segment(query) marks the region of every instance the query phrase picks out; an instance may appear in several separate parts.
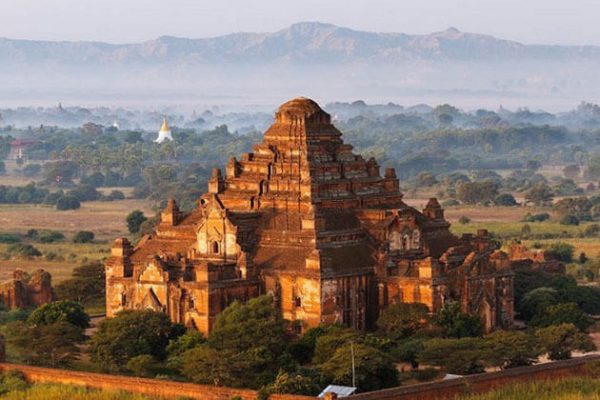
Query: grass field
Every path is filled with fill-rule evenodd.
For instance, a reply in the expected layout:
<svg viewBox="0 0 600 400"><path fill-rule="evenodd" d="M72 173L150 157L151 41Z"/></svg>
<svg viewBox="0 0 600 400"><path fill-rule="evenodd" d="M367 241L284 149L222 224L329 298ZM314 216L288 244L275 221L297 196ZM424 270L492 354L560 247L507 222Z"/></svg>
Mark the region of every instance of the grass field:
<svg viewBox="0 0 600 400"><path fill-rule="evenodd" d="M83 202L80 210L59 211L52 207L39 205L0 205L0 233L13 233L23 235L30 229L45 230L54 230L62 232L67 238L63 241L47 244L29 242L45 255L32 260L20 259L0 260L0 281L10 278L15 268L20 268L29 272L42 268L51 273L53 277L53 282L57 283L70 277L73 269L83 263L94 260L102 260L107 257L113 240L118 237L129 235L125 220L128 213L136 209L141 209L148 216L154 215L154 211L148 202L136 200L125 200L110 202ZM96 238L93 244L75 244L70 241L75 233L82 230L94 231ZM49 261L45 256L50 253L54 253L58 257ZM4 252L9 245L0 244L0 253Z"/></svg>
<svg viewBox="0 0 600 400"><path fill-rule="evenodd" d="M34 260L20 259L0 260L0 281L8 279L12 276L12 272L17 268L23 269L28 272L32 272L40 268L44 269L52 274L54 284L71 277L71 272L75 267L87 262L97 260L102 260L109 255L110 247L110 242L106 241L98 243L82 244L76 244L64 241L48 244L30 243L45 255L52 252L61 257L59 260L47 261L43 256ZM5 244L0 244L0 253L2 253L10 246Z"/></svg>
<svg viewBox="0 0 600 400"><path fill-rule="evenodd" d="M461 396L457 400L561 400L600 400L600 380L592 378L569 378L567 379L511 385L485 394Z"/></svg>
<svg viewBox="0 0 600 400"><path fill-rule="evenodd" d="M133 394L120 391L110 391L89 389L81 386L50 384L35 384L26 389L12 391L0 396L1 400L71 400L159 400L159 397L150 397L138 394Z"/></svg>
<svg viewBox="0 0 600 400"><path fill-rule="evenodd" d="M127 233L125 218L129 212L139 209L149 216L155 214L148 202L139 200L123 200L111 202L83 202L81 208L77 210L59 211L50 206L40 205L0 205L0 229L5 232L23 233L30 229L48 229L61 231L67 235L71 235L81 230L88 230L93 231L98 239L111 239Z"/></svg>

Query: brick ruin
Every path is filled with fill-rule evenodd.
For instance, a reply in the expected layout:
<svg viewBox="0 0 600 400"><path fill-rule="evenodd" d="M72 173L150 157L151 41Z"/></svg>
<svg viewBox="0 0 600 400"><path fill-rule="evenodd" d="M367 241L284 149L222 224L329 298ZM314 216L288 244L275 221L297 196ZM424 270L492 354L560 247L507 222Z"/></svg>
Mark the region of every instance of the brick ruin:
<svg viewBox="0 0 600 400"><path fill-rule="evenodd" d="M297 321L300 329L326 323L339 323L361 330L373 327L380 311L390 304L401 302L422 302L435 312L447 301L459 301L464 312L480 316L487 330L510 326L513 320L513 273L508 255L500 251L484 229L476 235L453 236L440 204L433 197L421 212L403 202L395 169L387 168L382 177L377 161L353 153L351 145L342 141L342 133L332 125L330 116L311 99L298 98L281 105L275 115L275 123L265 132L263 141L239 159L231 158L224 173L215 168L208 184L208 192L200 197L194 210L184 215L173 200L169 201L154 232L134 247L125 238L117 239L106 264L107 316L111 317L121 309L152 309L165 312L175 321L208 333L218 314L234 300L244 301L262 294L270 294L286 319Z"/></svg>
<svg viewBox="0 0 600 400"><path fill-rule="evenodd" d="M53 300L53 293L51 279L51 274L40 268L31 275L20 269L16 269L13 273L13 278L7 281L0 283L0 302L7 308L11 309L37 307L50 302Z"/></svg>

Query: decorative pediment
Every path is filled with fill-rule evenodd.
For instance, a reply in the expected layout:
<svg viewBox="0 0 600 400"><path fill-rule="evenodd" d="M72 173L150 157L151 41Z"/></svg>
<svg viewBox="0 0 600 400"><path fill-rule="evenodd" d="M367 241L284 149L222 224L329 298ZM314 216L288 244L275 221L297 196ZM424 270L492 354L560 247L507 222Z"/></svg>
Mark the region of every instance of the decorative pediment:
<svg viewBox="0 0 600 400"><path fill-rule="evenodd" d="M150 288L145 295L142 301L142 308L145 309L151 309L155 311L161 311L163 310L163 306L152 288Z"/></svg>
<svg viewBox="0 0 600 400"><path fill-rule="evenodd" d="M146 264L144 269L140 271L138 281L160 282L164 282L164 268L162 260L156 257L149 260Z"/></svg>

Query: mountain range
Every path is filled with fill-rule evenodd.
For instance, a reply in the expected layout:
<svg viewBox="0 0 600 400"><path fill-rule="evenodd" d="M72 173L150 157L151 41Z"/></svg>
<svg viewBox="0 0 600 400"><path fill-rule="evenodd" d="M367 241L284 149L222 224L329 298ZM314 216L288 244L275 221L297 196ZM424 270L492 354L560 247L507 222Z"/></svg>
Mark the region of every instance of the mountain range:
<svg viewBox="0 0 600 400"><path fill-rule="evenodd" d="M600 80L596 77L600 61L600 46L574 46L530 45L479 34L462 32L455 28L424 35L364 32L318 22L302 22L273 33L236 33L207 39L194 39L165 36L139 43L115 44L96 42L51 42L0 38L0 78L6 78L7 84L0 88L0 95L10 99L35 96L100 99L115 95L139 99L159 94L165 98L235 98L268 103L270 98L291 97L297 94L315 94L334 101L343 98L373 98L393 100L396 96L427 100L428 95L433 98L476 97L527 99L560 96L571 101L595 98L600 91Z"/></svg>

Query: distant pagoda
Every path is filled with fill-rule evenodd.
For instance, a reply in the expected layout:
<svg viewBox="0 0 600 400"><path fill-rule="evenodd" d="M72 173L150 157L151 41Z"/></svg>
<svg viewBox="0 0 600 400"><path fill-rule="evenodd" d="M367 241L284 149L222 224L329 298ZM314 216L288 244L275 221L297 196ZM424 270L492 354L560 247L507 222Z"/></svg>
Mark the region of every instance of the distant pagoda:
<svg viewBox="0 0 600 400"><path fill-rule="evenodd" d="M160 130L158 133L158 137L155 141L155 142L160 144L167 140L171 141L173 140L170 129L167 122L166 116L163 116L163 122Z"/></svg>

